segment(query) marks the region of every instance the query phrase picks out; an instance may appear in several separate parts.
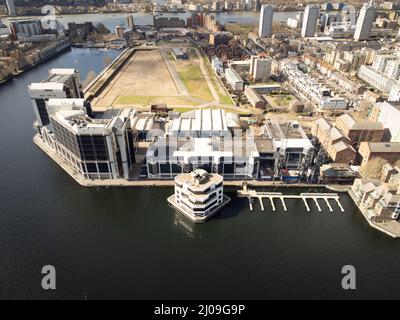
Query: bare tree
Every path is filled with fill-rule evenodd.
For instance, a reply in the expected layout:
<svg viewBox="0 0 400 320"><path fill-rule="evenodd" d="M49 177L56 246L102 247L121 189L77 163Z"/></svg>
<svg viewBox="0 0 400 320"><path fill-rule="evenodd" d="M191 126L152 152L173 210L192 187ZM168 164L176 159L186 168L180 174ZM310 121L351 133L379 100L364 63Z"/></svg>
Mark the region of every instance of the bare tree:
<svg viewBox="0 0 400 320"><path fill-rule="evenodd" d="M91 82L96 78L96 72L92 70L90 71L89 71L85 79L82 83L82 84L84 88L88 86L90 83Z"/></svg>
<svg viewBox="0 0 400 320"><path fill-rule="evenodd" d="M381 173L382 169L382 168L387 162L387 161L381 158L375 158L371 160L366 164L367 165L362 166L360 172L363 178L372 179L380 178L379 177Z"/></svg>

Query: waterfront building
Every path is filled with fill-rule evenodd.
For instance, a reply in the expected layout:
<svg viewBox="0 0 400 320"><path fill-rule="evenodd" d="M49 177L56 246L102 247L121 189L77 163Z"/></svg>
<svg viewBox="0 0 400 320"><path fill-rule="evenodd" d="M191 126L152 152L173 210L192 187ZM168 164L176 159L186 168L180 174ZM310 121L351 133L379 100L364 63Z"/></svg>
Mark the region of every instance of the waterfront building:
<svg viewBox="0 0 400 320"><path fill-rule="evenodd" d="M256 141L260 156L260 168L262 167L264 171L268 171L270 168L274 169L276 164L276 159L283 155L282 160L285 169L290 170L302 170L303 164L309 160L314 148L311 142L302 128L297 121L279 122L268 119L264 127L264 131L263 136L257 138Z"/></svg>
<svg viewBox="0 0 400 320"><path fill-rule="evenodd" d="M36 118L36 122L35 126L38 127L40 133L40 128L48 124L49 124L49 116L47 110L46 102L51 98L83 98L82 87L78 69L58 69L56 68L49 71L49 75L46 79L39 83L32 83L29 87L29 92L32 102Z"/></svg>
<svg viewBox="0 0 400 320"><path fill-rule="evenodd" d="M225 70L225 77L228 84L234 91L243 91L244 89L244 82L243 80L237 72L231 67L230 67L226 69Z"/></svg>
<svg viewBox="0 0 400 320"><path fill-rule="evenodd" d="M382 183L381 181L374 179L356 179L350 191L351 196L356 203L366 214L367 220L383 222L382 221L398 220L400 212L400 196L397 192L397 186L387 183Z"/></svg>
<svg viewBox="0 0 400 320"><path fill-rule="evenodd" d="M385 130L382 124L378 122L374 122L366 120L357 121L349 114L343 114L336 119L336 126L348 139L353 147L357 149L360 145L361 142L379 142L383 141Z"/></svg>
<svg viewBox="0 0 400 320"><path fill-rule="evenodd" d="M17 15L15 6L14 1L15 0L6 0L6 3L8 11L9 16L15 16Z"/></svg>
<svg viewBox="0 0 400 320"><path fill-rule="evenodd" d="M354 35L354 40L357 41L361 41L368 40L370 36L370 34L376 14L376 10L374 6L366 3L361 9L360 11L359 18L358 16L356 27Z"/></svg>
<svg viewBox="0 0 400 320"><path fill-rule="evenodd" d="M153 23L154 27L158 29L163 28L185 28L186 26L186 22L185 20L178 17L167 17L153 16Z"/></svg>
<svg viewBox="0 0 400 320"><path fill-rule="evenodd" d="M167 199L170 203L189 218L195 222L204 222L217 212L223 205L227 204L230 200L223 192L223 176L216 174L211 174L206 171L201 169L197 169L190 173L183 173L175 177L175 194Z"/></svg>
<svg viewBox="0 0 400 320"><path fill-rule="evenodd" d="M271 37L272 33L273 12L273 7L270 5L262 5L260 13L259 30L258 34L260 38Z"/></svg>
<svg viewBox="0 0 400 320"><path fill-rule="evenodd" d="M302 26L301 35L303 38L310 37L314 37L315 32L316 30L319 13L319 6L317 5L307 5L305 9L303 19Z"/></svg>
<svg viewBox="0 0 400 320"><path fill-rule="evenodd" d="M258 176L259 155L254 140L251 136L247 135L233 138L229 137L195 138L179 139L172 137L158 138L151 144L147 151L146 156L147 176L151 179L172 179L177 175L183 173L189 173L197 169L203 169L210 173L216 173L223 176L226 179L256 179Z"/></svg>
<svg viewBox="0 0 400 320"><path fill-rule="evenodd" d="M85 179L119 179L117 178L129 179L132 166L135 161L133 138L130 125L130 109L119 109L117 115L106 112L97 118L92 118L87 115L85 111L69 109L65 107L50 115L50 126L46 126L46 140L50 140L52 145L59 156L60 156L67 162L71 169ZM49 99L49 105L57 102Z"/></svg>
<svg viewBox="0 0 400 320"><path fill-rule="evenodd" d="M40 19L21 19L17 20L13 20L10 22L10 26L11 32L16 39L20 36L24 36L28 37L36 35L39 35L43 33L42 24Z"/></svg>

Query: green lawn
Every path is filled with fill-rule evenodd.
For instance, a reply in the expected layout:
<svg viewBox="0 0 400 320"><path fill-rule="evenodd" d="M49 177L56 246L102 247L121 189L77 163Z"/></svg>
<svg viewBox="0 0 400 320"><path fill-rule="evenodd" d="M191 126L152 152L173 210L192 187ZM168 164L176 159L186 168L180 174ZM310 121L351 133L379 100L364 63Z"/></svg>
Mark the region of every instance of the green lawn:
<svg viewBox="0 0 400 320"><path fill-rule="evenodd" d="M141 105L147 105L159 103L165 103L168 105L189 105L194 106L198 105L198 104L185 97L163 96L139 96L120 96L114 101L113 105L136 105L134 104Z"/></svg>
<svg viewBox="0 0 400 320"><path fill-rule="evenodd" d="M177 61L176 66L177 72L183 83L192 97L206 101L213 101L213 97L201 70L199 64L199 63L191 61L192 62L184 61Z"/></svg>

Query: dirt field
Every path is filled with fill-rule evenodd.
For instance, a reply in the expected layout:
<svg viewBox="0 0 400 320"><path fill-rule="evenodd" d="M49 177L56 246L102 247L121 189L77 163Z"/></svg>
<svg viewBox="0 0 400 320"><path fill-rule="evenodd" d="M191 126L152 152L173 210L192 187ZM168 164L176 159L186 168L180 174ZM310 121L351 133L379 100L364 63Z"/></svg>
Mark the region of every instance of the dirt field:
<svg viewBox="0 0 400 320"><path fill-rule="evenodd" d="M169 71L159 50L152 50L150 51L139 51L134 54L119 73L107 86L93 102L94 107L108 107L114 104L117 97L130 96L164 96L168 97L181 95Z"/></svg>

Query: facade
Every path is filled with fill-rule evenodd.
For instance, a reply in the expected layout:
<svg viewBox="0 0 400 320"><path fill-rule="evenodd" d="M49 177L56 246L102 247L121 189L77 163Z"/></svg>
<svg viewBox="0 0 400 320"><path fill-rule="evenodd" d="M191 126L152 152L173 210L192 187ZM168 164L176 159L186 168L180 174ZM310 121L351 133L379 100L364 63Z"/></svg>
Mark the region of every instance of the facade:
<svg viewBox="0 0 400 320"><path fill-rule="evenodd" d="M365 5L361 8L359 16L357 20L356 29L354 35L354 40L357 41L361 41L368 40L370 36L370 34L374 20L375 20L376 10L374 6L370 4L363 4Z"/></svg>
<svg viewBox="0 0 400 320"><path fill-rule="evenodd" d="M263 160L274 168L276 160L280 155L284 154L283 161L284 167L288 170L300 170L305 162L310 158L314 148L303 129L297 121L280 122L268 120L265 126L265 142L269 141L270 151L264 149Z"/></svg>
<svg viewBox="0 0 400 320"><path fill-rule="evenodd" d="M340 97L331 97L331 91L325 87L321 86L318 82L312 78L307 74L299 70L296 63L286 60L281 62L281 68L283 75L287 78L290 83L292 87L299 95L301 97L315 104L319 111L330 110L336 110L343 109L347 108L348 104L347 100Z"/></svg>
<svg viewBox="0 0 400 320"><path fill-rule="evenodd" d="M348 138L350 142L353 147L358 148L361 142L379 142L383 141L385 130L381 123L374 122L366 120L364 121L356 121L352 116L348 114L344 114L336 119L336 127Z"/></svg>
<svg viewBox="0 0 400 320"><path fill-rule="evenodd" d="M381 222L383 221L398 220L400 212L400 196L397 192L397 186L379 181L374 179L356 179L350 191L352 197L359 206L366 211L367 218L372 221L377 221Z"/></svg>
<svg viewBox="0 0 400 320"><path fill-rule="evenodd" d="M272 59L270 58L258 57L254 58L254 55L250 60L250 74L255 82L266 82L270 77L271 73L271 69Z"/></svg>
<svg viewBox="0 0 400 320"><path fill-rule="evenodd" d="M230 199L223 194L223 177L217 174L210 174L204 170L199 169L189 173L181 174L175 177L175 195L171 197L167 200L189 218L195 222L204 222L214 214L220 208L230 200Z"/></svg>
<svg viewBox="0 0 400 320"><path fill-rule="evenodd" d="M133 138L130 126L130 109L121 110L117 116L111 118L103 117L96 119L90 118L84 111L78 110L70 110L65 107L50 116L50 124L44 128L44 139L69 165L74 171L86 179L116 179L121 178L126 179L130 179L130 171L135 160Z"/></svg>
<svg viewBox="0 0 400 320"><path fill-rule="evenodd" d="M358 151L362 158L361 168L368 166L368 162L374 159L380 158L384 160L390 164L395 164L400 158L400 142L361 142L360 146Z"/></svg>
<svg viewBox="0 0 400 320"><path fill-rule="evenodd" d="M173 137L168 137L156 139L149 148L146 155L147 175L149 179L171 179L182 173L189 173L197 169L203 169L210 173L215 173L220 175L227 179L254 179L258 177L258 161L259 155L256 146L252 137L245 137L230 138L222 137L178 139Z"/></svg>
<svg viewBox="0 0 400 320"><path fill-rule="evenodd" d="M126 19L127 20L127 24L128 28L133 29L134 29L135 25L134 24L134 20L133 15L129 15Z"/></svg>
<svg viewBox="0 0 400 320"><path fill-rule="evenodd" d="M255 89L247 85L244 91L245 95L249 102L253 107L262 109L265 108L266 104L265 100L257 93Z"/></svg>
<svg viewBox="0 0 400 320"><path fill-rule="evenodd" d="M271 37L272 33L273 12L273 7L270 5L262 5L260 12L260 15L259 30L258 34L260 38Z"/></svg>
<svg viewBox="0 0 400 320"><path fill-rule="evenodd" d="M337 128L333 126L325 118L321 118L316 120L312 130L313 135L318 138L319 141L330 157L335 163L351 163L355 160L356 156L356 152L350 144L350 140Z"/></svg>
<svg viewBox="0 0 400 320"><path fill-rule="evenodd" d="M392 87L396 84L396 80L392 78L391 78L383 73L376 70L371 66L366 65L362 65L359 70L358 73L358 77L366 82L375 88L381 91L386 94L389 94L392 89Z"/></svg>
<svg viewBox="0 0 400 320"><path fill-rule="evenodd" d="M225 69L225 77L227 82L234 91L243 91L244 89L244 82L242 78L239 75L233 68L229 67L230 68Z"/></svg>
<svg viewBox="0 0 400 320"><path fill-rule="evenodd" d="M319 13L319 6L317 5L307 5L305 9L303 19L301 32L301 36L304 38L310 37L314 37L315 32L316 30Z"/></svg>
<svg viewBox="0 0 400 320"><path fill-rule="evenodd" d="M396 102L400 101L400 83L397 83L397 84L393 86L390 92L389 96L388 101L395 102Z"/></svg>
<svg viewBox="0 0 400 320"><path fill-rule="evenodd" d="M14 1L15 0L6 0L7 7L9 16L15 16L17 15L15 6Z"/></svg>
<svg viewBox="0 0 400 320"><path fill-rule="evenodd" d="M49 77L44 80L40 83L32 83L29 87L29 91L33 106L39 130L42 127L49 124L49 116L47 111L46 102L51 98L83 98L82 87L78 70L74 69L51 69L49 72Z"/></svg>
<svg viewBox="0 0 400 320"><path fill-rule="evenodd" d="M372 120L381 123L385 129L389 130L390 136L388 140L392 142L400 142L400 125L399 127L400 119L400 105L394 103L386 102L380 102L374 104L373 110L371 113Z"/></svg>
<svg viewBox="0 0 400 320"><path fill-rule="evenodd" d="M23 20L12 20L10 23L10 28L15 38L17 38L20 36L26 36L28 37L42 34L42 24L40 20L41 19L25 19Z"/></svg>

